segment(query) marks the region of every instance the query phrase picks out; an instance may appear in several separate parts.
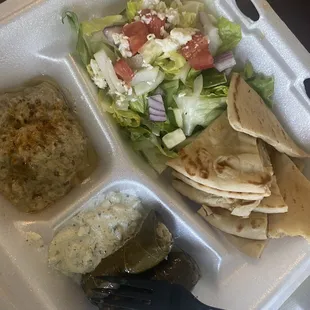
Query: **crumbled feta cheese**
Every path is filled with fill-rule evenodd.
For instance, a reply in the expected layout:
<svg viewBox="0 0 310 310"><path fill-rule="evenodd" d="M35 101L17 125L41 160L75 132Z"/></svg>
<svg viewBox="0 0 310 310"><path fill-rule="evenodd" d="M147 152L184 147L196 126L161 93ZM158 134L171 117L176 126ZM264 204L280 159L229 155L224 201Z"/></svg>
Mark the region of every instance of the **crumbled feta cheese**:
<svg viewBox="0 0 310 310"><path fill-rule="evenodd" d="M170 36L164 39L157 39L155 40L156 42L161 48L164 53L167 53L178 50L181 46L185 44L192 39L192 35L196 32L194 29L190 28L175 28L170 32Z"/></svg>
<svg viewBox="0 0 310 310"><path fill-rule="evenodd" d="M168 9L167 9L165 13L167 18L167 21L173 25L176 25L180 23L180 19L179 12L177 9L170 8Z"/></svg>
<svg viewBox="0 0 310 310"><path fill-rule="evenodd" d="M126 96L123 94L118 94L116 97L115 104L118 110L122 110L127 111L129 106Z"/></svg>
<svg viewBox="0 0 310 310"><path fill-rule="evenodd" d="M132 87L131 87L127 84L125 83L127 82L122 81L122 85L125 89L126 93L130 96L132 95Z"/></svg>
<svg viewBox="0 0 310 310"><path fill-rule="evenodd" d="M179 43L173 40L169 37L168 37L164 39L157 39L155 40L156 42L161 48L164 53L168 53L174 51L176 51L179 47Z"/></svg>
<svg viewBox="0 0 310 310"><path fill-rule="evenodd" d="M142 8L145 9L149 9L157 6L160 2L160 0L143 0L142 4Z"/></svg>
<svg viewBox="0 0 310 310"><path fill-rule="evenodd" d="M103 89L107 86L107 82L106 81L103 73L99 67L99 66L96 60L93 59L92 58L88 67L88 72L89 72L91 77L94 82L99 88Z"/></svg>
<svg viewBox="0 0 310 310"><path fill-rule="evenodd" d="M123 34L114 33L113 35L112 33L112 37L115 44L118 45L118 48L121 54L124 58L131 57L132 55L130 48L128 37Z"/></svg>
<svg viewBox="0 0 310 310"><path fill-rule="evenodd" d="M153 69L153 66L145 61L146 60L143 60L142 67L145 68L149 69Z"/></svg>
<svg viewBox="0 0 310 310"><path fill-rule="evenodd" d="M145 23L146 24L150 24L150 23L152 20L152 15L150 14L145 14L147 15L142 15L141 17L141 21Z"/></svg>
<svg viewBox="0 0 310 310"><path fill-rule="evenodd" d="M155 34L148 34L147 36L147 40L152 40L156 38Z"/></svg>
<svg viewBox="0 0 310 310"><path fill-rule="evenodd" d="M192 35L195 34L196 30L191 28L175 28L171 30L170 35L171 39L179 43L180 47L182 45L184 45L192 39Z"/></svg>

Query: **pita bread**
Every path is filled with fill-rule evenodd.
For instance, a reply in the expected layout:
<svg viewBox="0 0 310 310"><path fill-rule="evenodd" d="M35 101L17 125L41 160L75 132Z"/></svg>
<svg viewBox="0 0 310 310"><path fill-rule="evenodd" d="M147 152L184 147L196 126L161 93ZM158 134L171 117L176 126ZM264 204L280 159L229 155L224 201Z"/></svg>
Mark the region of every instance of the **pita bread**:
<svg viewBox="0 0 310 310"><path fill-rule="evenodd" d="M226 239L235 247L241 252L251 257L256 258L260 258L268 242L268 240L255 240L243 238L224 233L223 233Z"/></svg>
<svg viewBox="0 0 310 310"><path fill-rule="evenodd" d="M228 107L228 118L231 125L235 130L248 134L254 137L260 138L272 146L279 151L293 157L308 157L309 155L295 144L295 143L287 134L273 113L266 105L256 91L249 86L239 74L235 73L232 76L229 90L227 103Z"/></svg>
<svg viewBox="0 0 310 310"><path fill-rule="evenodd" d="M262 213L251 213L250 218L243 218L231 215L229 211L221 208L210 208L204 205L198 212L208 223L222 231L226 233L245 238L256 240L267 240L267 215Z"/></svg>
<svg viewBox="0 0 310 310"><path fill-rule="evenodd" d="M271 190L271 194L269 197L265 197L261 202L254 210L255 212L259 212L271 214L278 213L284 213L288 212L288 207L284 201L277 184L276 178L274 175L273 178L270 189Z"/></svg>
<svg viewBox="0 0 310 310"><path fill-rule="evenodd" d="M305 160L300 158L291 158L291 159L293 162L301 172L303 172L305 168Z"/></svg>
<svg viewBox="0 0 310 310"><path fill-rule="evenodd" d="M179 152L179 157L168 161L167 165L171 167L175 170L194 181L209 187L223 191L254 193L258 193L264 196L270 195L269 187L271 180L271 176L264 166L260 154L257 144L257 139L236 131L232 129L228 121L226 112L225 112L199 135L194 141Z"/></svg>
<svg viewBox="0 0 310 310"><path fill-rule="evenodd" d="M238 215L241 216L249 216L252 210L256 208L260 203L260 201L255 201L234 199L230 198L221 197L207 193L192 187L181 181L177 180L172 180L172 184L175 189L183 195L196 202L200 204L205 204L210 207L220 207L229 210L233 212L237 208L240 210L236 213L240 213L243 208L243 213L246 213L246 215ZM246 211L249 209L250 211Z"/></svg>
<svg viewBox="0 0 310 310"><path fill-rule="evenodd" d="M270 193L269 188L267 193L263 194L250 193L232 192L223 191L212 188L198 183L192 180L180 173L175 171L172 172L173 177L174 177L195 188L201 191L218 196L227 198L231 198L238 199L254 201L255 200L261 200L266 196L270 195Z"/></svg>
<svg viewBox="0 0 310 310"><path fill-rule="evenodd" d="M288 212L284 214L273 214L269 216L268 236L271 238L279 238L285 236L301 236L310 241L310 181L304 176L290 159L287 155L276 152L272 157L272 162L274 167L278 185L283 198L288 207Z"/></svg>

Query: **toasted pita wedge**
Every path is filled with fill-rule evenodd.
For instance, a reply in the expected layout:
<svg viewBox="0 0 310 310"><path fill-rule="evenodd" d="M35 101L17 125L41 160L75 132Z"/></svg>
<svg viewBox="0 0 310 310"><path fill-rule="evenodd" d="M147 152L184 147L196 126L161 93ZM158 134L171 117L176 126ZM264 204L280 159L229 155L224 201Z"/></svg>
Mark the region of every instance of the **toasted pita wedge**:
<svg viewBox="0 0 310 310"><path fill-rule="evenodd" d="M309 157L309 155L299 147L295 143L287 134L273 113L265 104L262 99L244 80L238 73L233 73L231 81L228 96L228 118L231 125L237 131L242 132L261 139L272 146L279 151L293 157Z"/></svg>
<svg viewBox="0 0 310 310"><path fill-rule="evenodd" d="M264 161L261 157L257 143L257 139L236 131L232 129L228 121L226 112L225 112L217 119L197 137L194 141L179 152L179 157L168 161L167 165L171 167L175 170L194 181L209 187L224 191L254 193L258 193L263 195L270 195L269 188L271 180L271 175L264 165Z"/></svg>
<svg viewBox="0 0 310 310"><path fill-rule="evenodd" d="M221 208L210 208L204 205L198 212L205 220L213 226L226 233L245 238L256 240L267 240L267 215L262 213L251 213L250 218L243 218L231 215L229 211Z"/></svg>
<svg viewBox="0 0 310 310"><path fill-rule="evenodd" d="M241 252L253 258L260 258L268 242L268 240L255 240L243 238L224 233L223 233L226 239Z"/></svg>
<svg viewBox="0 0 310 310"><path fill-rule="evenodd" d="M271 193L269 189L268 188L268 192L264 194L250 193L235 192L223 191L210 187L203 185L191 180L191 179L176 171L172 172L173 177L182 181L190 186L207 193L215 195L221 197L238 199L254 201L255 200L261 200L265 197L269 195Z"/></svg>
<svg viewBox="0 0 310 310"><path fill-rule="evenodd" d="M275 152L272 158L272 162L280 191L283 198L288 208L288 212L283 214L273 214L269 215L268 236L271 238L279 238L285 236L301 236L310 241L310 182L299 170L288 156Z"/></svg>
<svg viewBox="0 0 310 310"><path fill-rule="evenodd" d="M277 183L276 178L274 175L273 178L270 189L271 190L271 194L269 197L265 197L261 202L254 210L256 212L260 212L269 214L280 213L284 213L288 212L288 207L283 199L278 186Z"/></svg>
<svg viewBox="0 0 310 310"><path fill-rule="evenodd" d="M175 189L183 195L196 202L200 204L205 204L210 207L218 207L223 208L229 210L233 212L235 209L239 207L238 213L240 213L242 208L245 210L242 212L247 214L238 216L249 216L250 212L254 209L260 204L260 201L241 200L237 199L227 198L214 195L207 193L192 187L183 182L179 180L172 180L172 184ZM245 211L247 206L251 211Z"/></svg>
<svg viewBox="0 0 310 310"><path fill-rule="evenodd" d="M305 160L300 158L291 158L291 159L293 162L301 172L303 172L305 168Z"/></svg>

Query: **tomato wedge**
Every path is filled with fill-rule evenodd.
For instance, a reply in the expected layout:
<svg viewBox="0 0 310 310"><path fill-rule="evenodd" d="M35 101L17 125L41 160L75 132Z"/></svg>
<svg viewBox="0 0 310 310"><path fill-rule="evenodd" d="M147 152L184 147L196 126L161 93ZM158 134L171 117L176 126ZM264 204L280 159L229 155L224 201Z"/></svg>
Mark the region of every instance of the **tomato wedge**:
<svg viewBox="0 0 310 310"><path fill-rule="evenodd" d="M120 59L114 64L114 68L116 75L127 83L127 84L130 83L134 75L134 73L132 69L129 66L124 59Z"/></svg>
<svg viewBox="0 0 310 310"><path fill-rule="evenodd" d="M152 18L149 24L147 25L148 27L149 32L155 35L157 39L158 38L163 38L163 35L161 33L161 28L165 26L165 20L161 20L158 16L152 16Z"/></svg>
<svg viewBox="0 0 310 310"><path fill-rule="evenodd" d="M212 56L209 51L207 38L200 33L198 33L192 36L192 40L187 43L186 45L182 46L180 51L183 57L187 60L191 66L193 68L197 70L202 70L212 68L214 65L214 60Z"/></svg>
<svg viewBox="0 0 310 310"><path fill-rule="evenodd" d="M161 34L161 28L165 26L165 18L164 20L160 19L157 15L152 15L151 10L149 9L143 9L140 14L141 18L143 16L145 16L147 21L146 23L149 33L153 34L157 37L155 38L163 38L163 36Z"/></svg>
<svg viewBox="0 0 310 310"><path fill-rule="evenodd" d="M149 33L147 26L142 22L141 21L137 21L126 25L123 28L123 33L128 37L131 53L132 51L133 55L137 53L140 48L147 42L147 36Z"/></svg>
<svg viewBox="0 0 310 310"><path fill-rule="evenodd" d="M191 67L196 70L203 70L211 68L215 67L214 66L214 60L208 48L200 51L191 57L188 61Z"/></svg>

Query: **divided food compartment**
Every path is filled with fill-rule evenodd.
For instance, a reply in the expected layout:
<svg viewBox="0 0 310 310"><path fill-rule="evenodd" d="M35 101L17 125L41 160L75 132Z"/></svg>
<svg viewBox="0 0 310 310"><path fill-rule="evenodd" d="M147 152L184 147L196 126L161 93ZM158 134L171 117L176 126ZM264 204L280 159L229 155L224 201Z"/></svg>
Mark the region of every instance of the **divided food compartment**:
<svg viewBox="0 0 310 310"><path fill-rule="evenodd" d="M310 254L307 242L298 238L288 238L270 241L261 259L256 261L241 254L228 243L219 232L212 229L195 213L196 207L173 190L166 175L160 177L133 151L110 115L102 115L96 104L96 90L76 58L68 54L75 49L75 39L68 25L61 25L61 14L66 9L73 9L83 18L106 15L118 12L124 7L124 1L111 2L74 0L68 1L32 1L22 4L15 0L8 0L0 5L0 61L1 91L18 86L36 77L51 77L60 85L78 116L84 129L95 146L99 159L98 166L88 179L53 206L37 214L23 214L14 209L7 201L1 200L0 234L1 284L0 309L92 309L79 286L70 280L47 267L46 257L47 247L39 248L27 243L25 233L31 231L39 233L47 244L55 233L69 218L80 210L90 206L107 192L122 190L138 195L145 206L154 208L160 212L175 238L175 244L190 254L198 262L202 276L193 293L203 302L226 309L277 309L285 300L310 273L309 262ZM309 64L310 56L276 15L265 1L259 0L254 1L261 18L254 23L242 14L233 0L207 1L221 14L241 24L244 38L236 52L240 67L248 58L259 72L276 77L275 112L292 137L309 151L310 147L310 105L302 82L310 76Z"/></svg>

